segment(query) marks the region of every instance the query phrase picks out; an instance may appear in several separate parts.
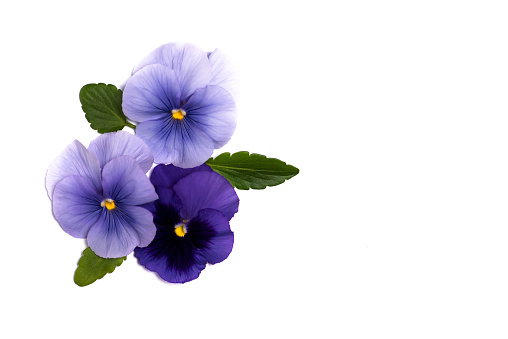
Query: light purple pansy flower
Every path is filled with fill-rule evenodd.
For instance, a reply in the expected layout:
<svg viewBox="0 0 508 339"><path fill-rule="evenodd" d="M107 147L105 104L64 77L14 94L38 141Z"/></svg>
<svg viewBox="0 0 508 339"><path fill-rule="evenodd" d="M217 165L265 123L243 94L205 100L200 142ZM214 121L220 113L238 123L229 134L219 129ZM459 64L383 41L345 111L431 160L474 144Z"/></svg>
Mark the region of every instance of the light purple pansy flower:
<svg viewBox="0 0 508 339"><path fill-rule="evenodd" d="M88 244L94 253L103 258L114 258L126 256L137 247L147 246L154 238L156 230L151 213L139 206L156 200L158 196L146 175L154 161L149 149L140 139L126 132L105 133L92 141L87 150L77 139L67 147L51 164L46 175L46 188L49 196L52 200L53 214L65 232L76 238L86 238Z"/></svg>
<svg viewBox="0 0 508 339"><path fill-rule="evenodd" d="M192 44L171 43L159 47L149 54L133 71L133 75L126 83L123 95L123 110L128 118L138 123L136 133L152 150L156 163L170 163L181 168L191 168L204 163L212 154L214 149L224 146L230 139L236 127L236 104L231 92L234 87L234 73L228 65L227 59L223 53L217 50L208 54Z"/></svg>

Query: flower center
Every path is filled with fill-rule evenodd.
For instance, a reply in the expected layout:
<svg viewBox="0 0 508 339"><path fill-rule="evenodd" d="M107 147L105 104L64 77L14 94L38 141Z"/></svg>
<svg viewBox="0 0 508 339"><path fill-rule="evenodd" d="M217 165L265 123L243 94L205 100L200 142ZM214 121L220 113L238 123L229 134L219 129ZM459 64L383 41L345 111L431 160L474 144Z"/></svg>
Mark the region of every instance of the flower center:
<svg viewBox="0 0 508 339"><path fill-rule="evenodd" d="M115 205L114 200L110 199L106 199L101 202L101 207L105 207L109 210L111 210L115 208Z"/></svg>
<svg viewBox="0 0 508 339"><path fill-rule="evenodd" d="M187 232L187 230L185 225L186 221L184 220L183 222L174 226L175 228L175 234L180 237L184 237L184 236Z"/></svg>
<svg viewBox="0 0 508 339"><path fill-rule="evenodd" d="M181 108L179 109L173 109L171 112L174 119L183 120L184 116L186 116L186 112L182 109Z"/></svg>

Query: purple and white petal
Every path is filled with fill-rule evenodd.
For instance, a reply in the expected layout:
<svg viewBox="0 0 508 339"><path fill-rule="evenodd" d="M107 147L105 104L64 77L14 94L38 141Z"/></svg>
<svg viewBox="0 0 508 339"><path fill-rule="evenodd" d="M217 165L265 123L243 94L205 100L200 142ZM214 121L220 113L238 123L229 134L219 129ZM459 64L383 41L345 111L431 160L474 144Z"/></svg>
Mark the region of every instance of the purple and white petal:
<svg viewBox="0 0 508 339"><path fill-rule="evenodd" d="M211 70L209 61L205 52L194 45L187 43L169 43L159 47L153 51L138 64L133 71L133 75L147 66L154 64L161 64L169 67L175 71L181 87L182 99L184 100L198 89L204 87L210 82L211 76Z"/></svg>
<svg viewBox="0 0 508 339"><path fill-rule="evenodd" d="M52 206L55 218L59 223L64 231L76 238L86 238L90 229L97 221L101 213L102 209L101 205L102 197L93 184L87 177L74 176L68 176L59 182L56 186L54 190Z"/></svg>
<svg viewBox="0 0 508 339"><path fill-rule="evenodd" d="M225 145L230 139L236 128L237 113L235 101L229 92L219 86L208 86L204 88L197 90L182 107L187 113L186 119L190 120L194 123L214 141L214 148L219 148Z"/></svg>
<svg viewBox="0 0 508 339"><path fill-rule="evenodd" d="M183 206L180 212L181 219L189 220L197 216L200 210L208 208L219 210L229 221L238 210L239 200L237 195L233 187L226 179L216 172L195 172L179 180L173 187L173 189L180 199Z"/></svg>
<svg viewBox="0 0 508 339"><path fill-rule="evenodd" d="M182 178L192 173L202 171L211 172L212 170L209 166L205 164L192 168L183 168L177 167L171 164L166 165L162 164L158 164L153 170L150 175L150 179L152 183L156 188L161 187L167 187L172 188L175 183Z"/></svg>
<svg viewBox="0 0 508 339"><path fill-rule="evenodd" d="M144 68L132 76L128 81L124 89L122 107L126 116L133 121L140 122L159 119L171 115L171 110L181 108L181 92L176 73L170 68L166 66L158 64L154 64Z"/></svg>
<svg viewBox="0 0 508 339"><path fill-rule="evenodd" d="M120 156L112 160L105 165L103 169L102 176L103 196L107 199L111 199L118 203L129 205L140 205L155 201L158 197L153 186L148 178L133 158L129 156Z"/></svg>
<svg viewBox="0 0 508 339"><path fill-rule="evenodd" d="M210 64L212 76L209 85L215 85L220 86L226 90L236 99L238 98L239 80L237 76L237 73L233 64L224 52L216 49L214 51L208 54L208 57Z"/></svg>
<svg viewBox="0 0 508 339"><path fill-rule="evenodd" d="M207 134L200 130L199 126L191 121L173 119L171 116L167 118L151 121L146 121L139 124L136 129L136 135L140 137L151 149L153 153L155 163L171 163L179 167L186 168L190 168L198 166L202 164L212 155L214 147L213 141Z"/></svg>
<svg viewBox="0 0 508 339"><path fill-rule="evenodd" d="M66 177L74 175L78 175L89 179L95 189L100 190L101 188L100 182L101 174L99 160L77 140L74 140L51 164L48 169L46 176L46 188L49 198L52 199L54 190L57 183Z"/></svg>
<svg viewBox="0 0 508 339"><path fill-rule="evenodd" d="M112 210L103 209L99 220L93 225L88 234L87 238L87 242L94 253L103 258L116 258L125 256L129 254L138 246L147 246L153 239L157 230L153 222L153 217L151 213L142 207L134 206L123 206L121 205Z"/></svg>
<svg viewBox="0 0 508 339"><path fill-rule="evenodd" d="M139 138L125 131L119 131L117 132L102 134L91 142L88 148L99 160L101 169L107 163L113 159L120 156L127 155L133 157L141 168L145 173L149 171L153 164L153 156L151 151L145 143Z"/></svg>
<svg viewBox="0 0 508 339"><path fill-rule="evenodd" d="M194 235L199 232L206 233L214 232L216 234L207 240L207 245L199 249L199 251L204 258L211 264L215 264L224 260L228 257L232 250L234 242L234 234L230 229L229 222L220 211L212 209L204 209L199 211L198 215L187 223L187 232Z"/></svg>

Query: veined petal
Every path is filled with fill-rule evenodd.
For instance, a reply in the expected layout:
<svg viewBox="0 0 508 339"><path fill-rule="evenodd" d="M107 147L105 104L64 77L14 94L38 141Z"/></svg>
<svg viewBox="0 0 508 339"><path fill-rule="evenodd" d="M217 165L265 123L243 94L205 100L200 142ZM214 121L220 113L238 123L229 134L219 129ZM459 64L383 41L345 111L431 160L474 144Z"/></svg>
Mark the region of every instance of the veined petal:
<svg viewBox="0 0 508 339"><path fill-rule="evenodd" d="M183 239L177 239L173 242L162 236L159 236L159 230L153 242L147 247L143 248L137 247L134 251L134 255L138 260L139 264L151 271L155 272L163 279L171 283L183 283L188 282L197 278L206 266L206 260L200 255L196 255L195 251L191 246L185 245L188 243ZM167 229L174 234L174 230Z"/></svg>
<svg viewBox="0 0 508 339"><path fill-rule="evenodd" d="M46 187L48 195L52 200L54 189L58 182L68 176L77 175L89 179L92 185L97 191L101 191L101 185L100 181L101 175L99 160L77 140L74 140L51 164L48 169L46 176Z"/></svg>
<svg viewBox="0 0 508 339"><path fill-rule="evenodd" d="M198 215L187 224L187 234L192 236L193 242L200 252L203 257L211 264L216 264L226 259L232 251L234 241L234 237L233 233L230 229L229 223L222 213L213 209L204 209L199 211ZM193 239L202 239L203 245L199 247L199 242Z"/></svg>
<svg viewBox="0 0 508 339"><path fill-rule="evenodd" d="M125 114L128 118L134 121L141 122L163 118L169 115L173 109L177 109L181 107L181 91L175 71L165 65L155 64L146 67L135 74L128 80L124 89L122 107Z"/></svg>
<svg viewBox="0 0 508 339"><path fill-rule="evenodd" d="M97 221L101 213L102 208L101 205L102 197L94 185L88 178L74 175L68 176L62 180L56 185L53 196L53 212L56 219L59 223L64 231L76 238L86 238L90 229Z"/></svg>
<svg viewBox="0 0 508 339"><path fill-rule="evenodd" d="M159 47L153 51L140 62L133 70L133 74L135 74L146 66L154 64L161 64L170 67L176 74L181 87L182 99L184 100L198 89L206 86L209 82L211 78L211 70L209 61L205 52L194 45L187 43L169 43Z"/></svg>
<svg viewBox="0 0 508 339"><path fill-rule="evenodd" d="M142 207L120 205L112 210L102 209L99 220L93 225L88 234L87 238L87 242L94 253L103 258L116 258L125 256L131 253L136 246L147 246L153 239L156 232L156 228L153 222L153 217L151 213Z"/></svg>
<svg viewBox="0 0 508 339"><path fill-rule="evenodd" d="M145 143L139 138L124 131L119 131L117 132L102 134L91 142L88 148L99 160L101 169L107 163L113 159L120 156L127 155L133 157L141 168L146 174L153 164L153 156L151 151Z"/></svg>
<svg viewBox="0 0 508 339"><path fill-rule="evenodd" d="M225 145L230 139L236 128L236 123L237 113L235 101L229 92L219 86L208 86L196 91L182 107L187 113L187 119L191 120L214 141L214 148L219 148Z"/></svg>
<svg viewBox="0 0 508 339"><path fill-rule="evenodd" d="M182 178L192 173L202 171L211 172L212 170L209 166L205 164L192 168L183 168L177 167L171 164L166 165L162 164L158 164L152 171L150 176L150 180L156 188L161 186L166 187L172 188L175 183Z"/></svg>
<svg viewBox="0 0 508 339"><path fill-rule="evenodd" d="M179 180L173 187L173 189L180 199L183 206L180 212L181 219L190 220L197 216L200 210L208 208L214 209L220 211L229 221L238 210L239 200L234 189L226 179L216 172L195 172Z"/></svg>
<svg viewBox="0 0 508 339"><path fill-rule="evenodd" d="M178 167L187 168L195 167L204 163L213 154L214 144L211 138L199 128L196 123L186 119L178 120L168 117L168 118L142 122L136 127L136 135L140 137L151 149L156 163L171 163Z"/></svg>
<svg viewBox="0 0 508 339"><path fill-rule="evenodd" d="M111 199L119 203L129 205L142 205L156 200L158 197L153 186L143 171L132 157L128 156L121 156L115 158L106 164L103 169L102 176L103 196L107 199Z"/></svg>
<svg viewBox="0 0 508 339"><path fill-rule="evenodd" d="M234 66L225 53L215 48L215 50L207 55L210 63L212 76L209 85L217 85L223 88L229 92L235 99L238 98L239 79L238 79L236 70L235 70Z"/></svg>

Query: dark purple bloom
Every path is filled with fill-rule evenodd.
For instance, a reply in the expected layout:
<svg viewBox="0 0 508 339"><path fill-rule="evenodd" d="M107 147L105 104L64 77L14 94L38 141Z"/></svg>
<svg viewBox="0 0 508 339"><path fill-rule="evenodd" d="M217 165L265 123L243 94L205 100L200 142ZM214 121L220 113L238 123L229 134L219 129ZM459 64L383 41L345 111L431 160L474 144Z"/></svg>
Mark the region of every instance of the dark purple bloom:
<svg viewBox="0 0 508 339"><path fill-rule="evenodd" d="M154 240L147 247L134 249L134 254L138 259L140 264L157 273L164 280L174 283L183 283L196 279L205 267L207 262L211 264L219 263L228 257L233 247L234 237L229 225L229 221L238 210L239 200L234 189L228 181L205 164L198 167L187 169L178 168L172 165L159 165L154 168L150 179L159 196L158 200L144 206L152 212L157 230Z"/></svg>
<svg viewBox="0 0 508 339"><path fill-rule="evenodd" d="M136 133L152 150L156 163L171 163L179 167L192 168L205 162L212 154L214 149L224 146L230 139L236 127L236 103L230 91L234 86L234 76L223 53L217 50L209 54L191 44L171 43L162 46L153 51L134 69L132 77L126 83L123 95L123 110L128 118L137 122Z"/></svg>
<svg viewBox="0 0 508 339"><path fill-rule="evenodd" d="M88 244L94 253L103 258L114 258L126 256L133 251L136 246L147 246L153 239L156 231L151 213L139 206L153 201L158 198L153 186L145 174L152 165L152 156L150 151L140 139L125 132L102 134L93 141L87 149L77 140L70 144L55 160L49 167L46 178L46 187L49 196L52 200L53 214L65 232L76 238L86 238Z"/></svg>

